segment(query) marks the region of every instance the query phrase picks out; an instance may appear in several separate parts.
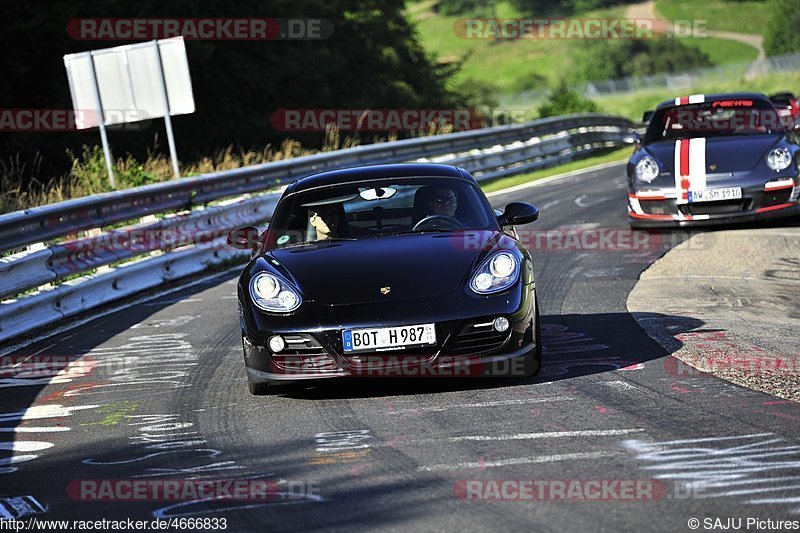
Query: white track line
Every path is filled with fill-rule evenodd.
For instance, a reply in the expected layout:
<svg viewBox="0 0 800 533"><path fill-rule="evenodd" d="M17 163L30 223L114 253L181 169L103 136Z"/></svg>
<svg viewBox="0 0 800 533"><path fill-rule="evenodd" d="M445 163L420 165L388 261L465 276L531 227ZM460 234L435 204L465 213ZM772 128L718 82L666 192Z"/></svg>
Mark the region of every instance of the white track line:
<svg viewBox="0 0 800 533"><path fill-rule="evenodd" d="M596 459L606 457L619 456L620 452L584 452L580 453L574 453L512 458L494 461L465 462L449 464L441 464L417 467L417 470L429 472L447 470L470 469L478 469L519 465L524 464L528 464L549 463L570 460L581 460Z"/></svg>
<svg viewBox="0 0 800 533"><path fill-rule="evenodd" d="M572 431L550 432L528 433L509 435L503 435L487 436L481 435L450 437L446 440L455 441L503 441L522 440L552 438L591 436L613 436L646 431L642 428L638 429L600 430L584 430Z"/></svg>
<svg viewBox="0 0 800 533"><path fill-rule="evenodd" d="M503 194L515 192L529 188L546 184L556 180L575 176L584 173L588 173L620 165L626 161L626 159L617 161L601 164L547 177L496 191L486 193L486 197L490 197Z"/></svg>
<svg viewBox="0 0 800 533"><path fill-rule="evenodd" d="M490 401L467 404L458 404L442 406L432 406L402 409L394 411L390 411L391 414L396 414L420 412L437 412L450 411L455 409L495 407L510 405L519 405L548 402L553 401L568 401L576 399L574 397L558 396L556 397L533 398L527 399L515 399Z"/></svg>
<svg viewBox="0 0 800 533"><path fill-rule="evenodd" d="M614 436L647 431L643 428L634 428L630 429L606 430L585 430L550 432L525 433L506 435L474 435L419 439L402 440L382 443L377 444L378 447L395 447L399 445L425 445L433 443L474 441L475 442L495 442L557 438Z"/></svg>

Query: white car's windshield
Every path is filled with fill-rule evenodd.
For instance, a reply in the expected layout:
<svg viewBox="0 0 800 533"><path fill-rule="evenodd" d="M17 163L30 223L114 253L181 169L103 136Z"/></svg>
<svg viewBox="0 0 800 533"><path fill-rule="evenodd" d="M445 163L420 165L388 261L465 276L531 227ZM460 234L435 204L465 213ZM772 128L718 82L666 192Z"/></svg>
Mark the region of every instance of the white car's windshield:
<svg viewBox="0 0 800 533"><path fill-rule="evenodd" d="M717 100L702 103L663 108L655 112L648 126L644 141L645 144L656 142L699 137L717 137L739 135L751 135L772 134L785 131L783 121L771 103L767 99L737 99Z"/></svg>

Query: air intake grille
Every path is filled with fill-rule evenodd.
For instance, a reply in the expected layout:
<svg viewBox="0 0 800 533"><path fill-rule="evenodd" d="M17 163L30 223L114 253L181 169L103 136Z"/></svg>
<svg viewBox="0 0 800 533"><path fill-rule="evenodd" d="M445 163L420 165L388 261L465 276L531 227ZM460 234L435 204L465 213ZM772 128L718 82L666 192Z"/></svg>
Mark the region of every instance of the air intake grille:
<svg viewBox="0 0 800 533"><path fill-rule="evenodd" d="M287 370L312 372L324 370L335 370L337 367L336 362L316 339L308 335L282 335L286 343L286 348L279 353L272 355L273 359L277 365Z"/></svg>
<svg viewBox="0 0 800 533"><path fill-rule="evenodd" d="M501 348L507 341L511 332L511 328L504 332L498 332L494 330L491 320L470 323L461 328L457 334L448 344L447 354L452 355L472 355L490 352Z"/></svg>
<svg viewBox="0 0 800 533"><path fill-rule="evenodd" d="M712 215L733 214L748 210L749 208L750 200L745 199L741 200L731 200L708 202L702 202L690 204L686 204L682 206L682 210L685 214L697 216L698 215Z"/></svg>

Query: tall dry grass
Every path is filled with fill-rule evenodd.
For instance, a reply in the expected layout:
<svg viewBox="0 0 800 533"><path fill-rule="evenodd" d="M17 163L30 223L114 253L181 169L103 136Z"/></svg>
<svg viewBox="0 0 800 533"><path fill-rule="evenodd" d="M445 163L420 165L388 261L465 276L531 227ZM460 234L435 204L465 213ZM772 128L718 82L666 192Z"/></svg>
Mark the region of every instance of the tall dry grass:
<svg viewBox="0 0 800 533"><path fill-rule="evenodd" d="M18 155L0 163L0 213L5 213L112 190L108 180L103 152L99 146L84 146L81 154L70 153L73 162L69 173L56 177L41 178L41 157L37 154L32 164L22 161ZM181 176L186 177L293 158L320 152L325 152L357 146L360 142L356 136L343 136L336 126L328 125L321 148L313 149L302 146L298 140L286 139L277 146L269 144L259 151L237 150L231 145L199 160L179 164ZM167 155L150 151L146 159L140 162L130 155L119 157L114 161L114 171L118 189L122 189L170 180L174 177L170 159ZM452 132L452 127L446 126L433 126L423 131L413 132L413 136L426 136ZM395 141L397 134L373 135L372 143ZM153 146L159 146L157 137Z"/></svg>

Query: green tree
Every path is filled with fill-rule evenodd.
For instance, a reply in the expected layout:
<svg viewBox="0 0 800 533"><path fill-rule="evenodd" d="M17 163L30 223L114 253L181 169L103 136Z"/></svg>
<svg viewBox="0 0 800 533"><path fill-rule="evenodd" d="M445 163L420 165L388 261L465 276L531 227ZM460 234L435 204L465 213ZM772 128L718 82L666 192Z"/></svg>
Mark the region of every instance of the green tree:
<svg viewBox="0 0 800 533"><path fill-rule="evenodd" d="M440 0L435 6L439 13L446 15L458 15L467 14L490 4L495 4L497 0Z"/></svg>
<svg viewBox="0 0 800 533"><path fill-rule="evenodd" d="M576 81L590 81L629 77L638 77L652 75L657 73L672 72L712 66L709 56L703 52L684 45L679 39L660 38L658 39L636 40L596 41L587 43L580 52L577 58L578 69L574 77Z"/></svg>
<svg viewBox="0 0 800 533"><path fill-rule="evenodd" d="M548 97L547 101L538 108L538 112L541 117L545 117L577 113L585 113L598 112L599 108L596 103L584 97L579 93L569 88L566 80L562 79L556 88L554 88Z"/></svg>
<svg viewBox="0 0 800 533"><path fill-rule="evenodd" d="M800 51L800 6L796 0L774 0L768 5L771 12L765 33L764 46L766 54L771 56L785 54Z"/></svg>
<svg viewBox="0 0 800 533"><path fill-rule="evenodd" d="M627 0L510 0L513 5L524 14L531 16L567 16L584 13L588 11L609 7L616 5L631 3Z"/></svg>
<svg viewBox="0 0 800 533"><path fill-rule="evenodd" d="M233 4L216 0L139 0L136 4L122 0L32 0L4 5L5 24L0 27L0 45L8 52L2 55L3 74L0 78L0 108L72 108L63 58L65 54L126 44L122 41L89 41L72 39L65 29L71 18L319 18L329 20L334 33L326 40L265 40L259 41L187 40L186 44L197 112L172 118L179 157L190 161L232 145L240 149L262 148L269 143L278 144L286 137L294 137L309 145L320 145L324 133L301 134L279 132L270 125L270 115L278 109L311 108L450 107L460 105L458 97L446 88L456 66L438 64L424 53L414 29L405 18L403 0L270 0L242 0ZM57 133L2 133L0 161L21 153L23 160L32 161L37 151L42 153L42 172L45 176L66 173L70 167L65 150L80 154L81 146L98 144L99 136L96 130L81 132ZM110 143L116 157L130 153L140 160L145 158L154 138L164 139L163 120L154 120L144 132L109 131Z"/></svg>

